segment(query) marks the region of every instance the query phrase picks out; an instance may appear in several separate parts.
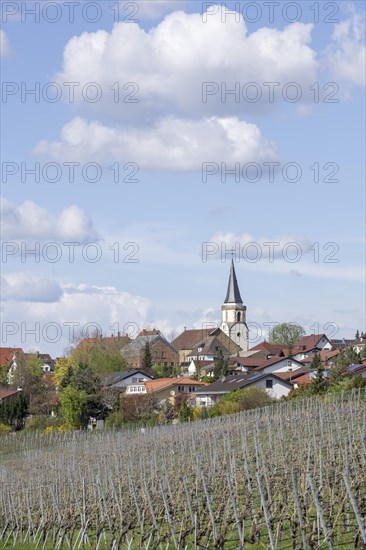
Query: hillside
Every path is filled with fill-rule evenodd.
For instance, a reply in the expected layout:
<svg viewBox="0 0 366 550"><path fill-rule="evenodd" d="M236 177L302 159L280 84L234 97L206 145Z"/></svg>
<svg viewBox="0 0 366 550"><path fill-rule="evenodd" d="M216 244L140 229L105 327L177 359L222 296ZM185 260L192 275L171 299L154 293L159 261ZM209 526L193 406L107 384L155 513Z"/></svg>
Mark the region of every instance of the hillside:
<svg viewBox="0 0 366 550"><path fill-rule="evenodd" d="M55 434L45 435L6 435L0 438L0 544L1 548L164 548L232 548L261 549L338 548L357 549L366 548L365 522L366 502L365 391L359 390L346 395L298 400L229 416L173 426L117 432Z"/></svg>

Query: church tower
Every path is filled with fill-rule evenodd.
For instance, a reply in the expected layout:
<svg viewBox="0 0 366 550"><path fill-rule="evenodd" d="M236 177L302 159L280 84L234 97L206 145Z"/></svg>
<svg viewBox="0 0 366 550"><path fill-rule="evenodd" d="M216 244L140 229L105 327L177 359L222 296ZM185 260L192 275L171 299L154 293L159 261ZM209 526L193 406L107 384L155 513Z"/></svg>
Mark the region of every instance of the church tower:
<svg viewBox="0 0 366 550"><path fill-rule="evenodd" d="M225 301L221 308L222 310L222 317L221 330L245 351L248 350L249 331L246 322L246 307L243 303L238 286L234 265L234 261L232 259L229 280Z"/></svg>

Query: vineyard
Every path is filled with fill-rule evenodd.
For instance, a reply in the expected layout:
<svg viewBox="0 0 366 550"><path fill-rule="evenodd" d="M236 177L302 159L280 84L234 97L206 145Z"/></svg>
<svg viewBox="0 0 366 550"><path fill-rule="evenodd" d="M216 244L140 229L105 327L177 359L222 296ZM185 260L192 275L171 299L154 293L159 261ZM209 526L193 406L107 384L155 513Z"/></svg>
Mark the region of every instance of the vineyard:
<svg viewBox="0 0 366 550"><path fill-rule="evenodd" d="M0 548L77 549L300 549L366 549L365 519L366 513L366 411L365 390L359 390L346 395L297 400L230 416L184 424L140 430L85 432L42 435L6 435L0 438Z"/></svg>

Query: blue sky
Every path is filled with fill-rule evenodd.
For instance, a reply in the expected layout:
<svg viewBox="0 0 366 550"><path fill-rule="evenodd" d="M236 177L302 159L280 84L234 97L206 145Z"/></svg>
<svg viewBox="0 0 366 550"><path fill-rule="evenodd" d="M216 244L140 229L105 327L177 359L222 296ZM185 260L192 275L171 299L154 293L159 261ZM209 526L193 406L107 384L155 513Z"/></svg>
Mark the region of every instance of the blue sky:
<svg viewBox="0 0 366 550"><path fill-rule="evenodd" d="M226 292L230 256L221 252L233 248L240 252L235 267L254 342L259 328L265 337L270 323L289 321L301 323L308 333L326 331L335 337L352 337L357 328L365 329L365 257L364 10L364 3L331 2L327 12L319 2L319 22L310 8L315 2L293 3L297 11L283 12L283 2L271 22L262 2L254 24L254 12L244 11L248 2L228 2L218 6L197 2L151 0L134 3L138 23L114 22L111 9L117 2L100 2L100 21L91 23L81 16L88 2L75 3L75 23L68 23L69 8L62 2L43 3L38 22L24 10L24 3L4 2L2 6L2 241L2 345L35 348L59 356L68 344L70 322L79 327L96 322L107 333L131 326L160 328L166 334L220 320L220 308ZM20 94L37 84L47 92L61 91L60 101L52 102ZM81 168L97 162L100 178L95 182L83 180ZM38 183L24 171L37 164L50 170ZM89 102L77 93L81 89L101 91L101 101ZM219 90L202 101L202 85L210 81ZM203 262L204 243L217 243L209 249L220 251ZM240 169L238 178L223 175L222 166ZM218 169L203 182L202 163ZM74 103L69 102L67 82L76 82ZM59 168L60 180L52 183L50 163ZM255 182L249 165L259 167L263 176ZM302 97L296 102L285 101L286 96L301 90ZM72 183L66 163L78 163ZM121 101L116 101L110 87L118 82ZM295 165L299 178L293 182L294 172L283 172L285 166ZM269 101L267 82L275 83L273 102ZM255 103L249 101L254 90L262 92L262 99ZM74 261L70 261L68 242L76 243ZM268 163L276 163L273 181L268 178ZM237 85L240 96L220 95ZM255 263L249 243L263 254ZM126 2L120 2L120 18L127 17ZM134 90L137 103L122 102ZM23 254L31 246L41 251L34 256ZM138 182L122 181L133 171ZM114 181L116 162L120 167L119 182ZM268 242L277 243L270 259ZM227 12L233 8L242 12L236 18ZM319 102L315 102L315 82L319 87ZM49 21L55 14L60 16L58 23ZM54 252L60 255L59 261L52 262ZM319 181L315 181L315 169L319 168ZM100 261L90 261L96 251ZM298 262L290 261L297 250Z"/></svg>

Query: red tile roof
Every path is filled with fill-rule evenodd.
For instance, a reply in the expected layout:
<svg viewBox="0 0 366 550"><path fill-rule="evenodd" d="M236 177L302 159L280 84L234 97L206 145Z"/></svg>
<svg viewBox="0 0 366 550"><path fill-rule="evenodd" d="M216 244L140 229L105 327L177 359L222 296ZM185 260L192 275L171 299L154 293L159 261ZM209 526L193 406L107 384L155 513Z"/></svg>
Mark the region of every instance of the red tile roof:
<svg viewBox="0 0 366 550"><path fill-rule="evenodd" d="M283 346L272 344L268 342L264 341L249 349L251 350L248 351L258 350L263 351L265 354L278 355L282 352Z"/></svg>
<svg viewBox="0 0 366 550"><path fill-rule="evenodd" d="M195 385L204 386L208 385L207 383L191 379L187 377L183 377L179 378L165 378L148 381L143 383L145 385L147 392L154 392L177 385Z"/></svg>
<svg viewBox="0 0 366 550"><path fill-rule="evenodd" d="M296 378L294 382L296 384L300 385L309 384L312 382L311 373L307 372L309 373L305 373L301 376Z"/></svg>
<svg viewBox="0 0 366 550"><path fill-rule="evenodd" d="M11 362L13 358L14 353L21 353L23 352L22 348L1 347L0 350L0 365L9 365Z"/></svg>
<svg viewBox="0 0 366 550"><path fill-rule="evenodd" d="M3 399L7 398L11 396L16 395L21 392L19 391L21 390L0 389L0 400Z"/></svg>
<svg viewBox="0 0 366 550"><path fill-rule="evenodd" d="M309 335L302 337L296 345L296 348L303 348L305 345L305 349L314 349L322 338L326 338L327 341L329 341L326 335L323 333L324 334L313 335Z"/></svg>

